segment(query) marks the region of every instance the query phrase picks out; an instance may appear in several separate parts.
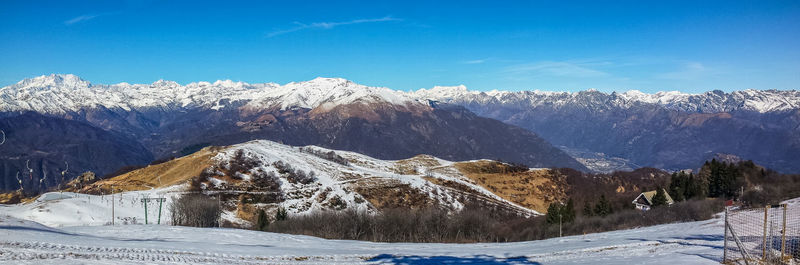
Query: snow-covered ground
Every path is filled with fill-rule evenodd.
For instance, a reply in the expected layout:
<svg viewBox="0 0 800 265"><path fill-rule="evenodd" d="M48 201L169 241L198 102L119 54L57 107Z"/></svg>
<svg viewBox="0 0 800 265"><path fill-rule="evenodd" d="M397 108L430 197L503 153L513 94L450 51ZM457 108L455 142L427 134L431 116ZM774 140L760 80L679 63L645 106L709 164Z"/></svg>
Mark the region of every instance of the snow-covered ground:
<svg viewBox="0 0 800 265"><path fill-rule="evenodd" d="M261 232L237 229L179 227L167 225L143 225L140 219L134 224L121 225L120 218L115 226L106 225L111 208L103 208L99 196L64 193L65 200L57 193L50 193L32 203L6 206L0 206L0 263L23 264L55 263L60 264L172 264L180 263L197 264L286 264L291 263L314 264L634 264L719 264L723 253L723 220L720 215L714 219L696 222L670 224L634 229L525 242L460 244L381 243L343 240L328 240L314 237ZM180 191L167 189L158 189L150 191L122 193L129 198L165 196ZM123 200L118 212L123 216L142 216L141 208ZM794 205L800 204L799 198L787 202Z"/></svg>
<svg viewBox="0 0 800 265"><path fill-rule="evenodd" d="M5 215L15 218L34 221L52 227L77 226L98 226L112 223L112 199L114 203L113 208L115 224L132 224L145 223L144 205L141 199L146 198L166 198L161 210L161 223L165 223L170 213L168 206L176 194L183 193L181 184L165 188L142 191L134 191L119 193L112 195L92 195L67 192L52 192L44 194L32 202L12 205L0 205L0 216ZM159 202L151 201L147 203L148 222L158 223Z"/></svg>
<svg viewBox="0 0 800 265"><path fill-rule="evenodd" d="M527 242L506 243L453 244L377 243L357 241L329 240L312 237L220 228L210 229L152 225L83 226L52 228L33 222L6 216L0 218L0 262L31 264L56 262L60 264L129 264L137 263L160 264L188 263L195 264L279 264L290 263L319 264L618 264L718 264L722 255L722 224L720 219L699 222L672 224L636 229Z"/></svg>

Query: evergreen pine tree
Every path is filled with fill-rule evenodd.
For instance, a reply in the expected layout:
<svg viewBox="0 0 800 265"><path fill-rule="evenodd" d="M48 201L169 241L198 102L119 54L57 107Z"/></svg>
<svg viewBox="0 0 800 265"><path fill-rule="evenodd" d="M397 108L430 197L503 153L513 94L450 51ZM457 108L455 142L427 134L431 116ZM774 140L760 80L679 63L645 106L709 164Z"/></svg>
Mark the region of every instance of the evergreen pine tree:
<svg viewBox="0 0 800 265"><path fill-rule="evenodd" d="M559 215L560 215L562 211L560 203L554 202L549 205L546 216L546 223L551 224L557 224L559 221Z"/></svg>
<svg viewBox="0 0 800 265"><path fill-rule="evenodd" d="M604 195L601 195L599 200L595 207L595 215L602 216L604 217L612 213L612 209L610 203L606 198Z"/></svg>
<svg viewBox="0 0 800 265"><path fill-rule="evenodd" d="M269 226L269 221L265 212L262 208L258 212L256 225L255 228L260 231L266 231L268 224Z"/></svg>
<svg viewBox="0 0 800 265"><path fill-rule="evenodd" d="M282 207L280 207L276 213L276 221L281 221L286 220L287 216L288 216L287 211Z"/></svg>
<svg viewBox="0 0 800 265"><path fill-rule="evenodd" d="M688 182L685 175L682 171L679 173L676 172L671 175L671 178L669 188L669 193L672 198L677 201L682 201L685 199L685 195L686 189Z"/></svg>
<svg viewBox="0 0 800 265"><path fill-rule="evenodd" d="M584 204L583 211L583 216L585 217L589 217L593 216L592 204L590 202L586 202L586 204Z"/></svg>
<svg viewBox="0 0 800 265"><path fill-rule="evenodd" d="M568 223L574 221L576 217L576 213L574 207L574 203L572 199L570 198L567 203L562 209L562 219L564 223Z"/></svg>
<svg viewBox="0 0 800 265"><path fill-rule="evenodd" d="M653 197L652 206L655 207L665 205L667 204L667 199L665 194L664 189L660 187L656 189L656 193Z"/></svg>
<svg viewBox="0 0 800 265"><path fill-rule="evenodd" d="M735 163L718 162L714 159L703 168L709 171L708 188L708 197L716 197L731 198L736 196L739 189L744 184L743 181L744 177L741 171Z"/></svg>
<svg viewBox="0 0 800 265"><path fill-rule="evenodd" d="M705 198L708 194L708 185L705 183L700 175L695 176L693 173L689 173L688 179L687 190L685 194L685 199L700 198Z"/></svg>

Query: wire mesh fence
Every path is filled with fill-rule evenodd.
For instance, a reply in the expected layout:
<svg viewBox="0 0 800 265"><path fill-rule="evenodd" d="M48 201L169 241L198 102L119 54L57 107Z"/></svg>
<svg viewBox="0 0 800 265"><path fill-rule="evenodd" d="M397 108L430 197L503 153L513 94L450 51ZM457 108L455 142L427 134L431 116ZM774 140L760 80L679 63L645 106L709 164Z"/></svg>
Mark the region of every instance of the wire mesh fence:
<svg viewBox="0 0 800 265"><path fill-rule="evenodd" d="M800 205L792 205L782 204L768 206L761 208L732 208L726 209L725 222L725 236L723 262L724 264L800 264Z"/></svg>

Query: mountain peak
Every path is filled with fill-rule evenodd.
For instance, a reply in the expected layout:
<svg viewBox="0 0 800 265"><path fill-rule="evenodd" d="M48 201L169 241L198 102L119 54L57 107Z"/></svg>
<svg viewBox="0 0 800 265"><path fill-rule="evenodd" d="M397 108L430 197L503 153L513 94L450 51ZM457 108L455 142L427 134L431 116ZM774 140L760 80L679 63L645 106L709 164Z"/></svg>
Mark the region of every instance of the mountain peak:
<svg viewBox="0 0 800 265"><path fill-rule="evenodd" d="M340 78L330 78L318 77L313 80L289 83L279 88L276 92L276 97L260 102L259 105L280 105L282 109L292 107L315 108L324 104L332 104L336 105L357 102L386 102L398 105L412 100L401 92L396 91L383 87L372 87L358 84L346 79Z"/></svg>
<svg viewBox="0 0 800 265"><path fill-rule="evenodd" d="M151 84L152 87L178 87L181 85L176 82L162 79L159 79Z"/></svg>
<svg viewBox="0 0 800 265"><path fill-rule="evenodd" d="M418 96L429 98L442 99L454 98L466 96L466 95L471 93L465 85L458 85L456 86L435 86L429 89L422 88L412 93Z"/></svg>
<svg viewBox="0 0 800 265"><path fill-rule="evenodd" d="M48 75L44 75L32 78L27 78L12 86L18 89L33 88L39 90L55 88L73 88L87 87L92 86L90 82L86 81L75 75L71 74L52 74Z"/></svg>

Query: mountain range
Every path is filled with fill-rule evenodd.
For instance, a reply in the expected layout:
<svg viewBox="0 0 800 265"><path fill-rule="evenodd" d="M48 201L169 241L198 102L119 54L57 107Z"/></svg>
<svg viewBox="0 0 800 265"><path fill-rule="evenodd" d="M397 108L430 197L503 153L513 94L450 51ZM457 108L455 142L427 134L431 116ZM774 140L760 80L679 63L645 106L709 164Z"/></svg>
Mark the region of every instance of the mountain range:
<svg viewBox="0 0 800 265"><path fill-rule="evenodd" d="M674 170L698 167L704 160L722 156L743 158L785 172L800 171L800 92L772 90L714 91L698 94L675 92L644 93L637 91L605 93L594 90L576 92L508 91L471 91L461 86L402 91L361 85L341 78L317 78L306 82L252 84L232 81L196 82L184 85L162 80L149 84L93 84L74 75L53 74L24 80L0 89L0 129L6 133L8 142L0 147L1 189L17 189L15 173L28 171L24 163L29 162L34 171L27 181L34 183L45 175L52 176L43 181L44 186L56 185L67 161L73 174L90 169L102 175L124 166L147 164L154 160L189 154L209 145L228 145L259 139L265 139L296 146L311 145L356 152L382 159L402 159L423 153L450 160L494 159L525 164L532 167L563 167L606 172L646 167Z"/></svg>
<svg viewBox="0 0 800 265"><path fill-rule="evenodd" d="M496 119L531 130L549 142L562 148L591 168L602 171L625 170L641 167L653 167L671 170L697 168L702 161L718 157L737 156L783 172L792 173L800 172L800 121L800 90L746 90L727 93L717 90L699 94L690 94L673 91L648 94L637 91L605 93L593 90L572 93L531 91L512 92L498 91L483 92L469 91L464 86L424 89L414 92L416 96L463 106L479 115Z"/></svg>
<svg viewBox="0 0 800 265"><path fill-rule="evenodd" d="M114 85L94 85L73 75L50 75L25 80L0 89L0 124L8 137L8 153L2 145L0 172L4 177L0 189L15 189L19 186L14 178L17 171L26 172L25 164L29 161L34 172L27 182L35 183L46 175L58 175L66 161L72 165L72 176L87 169L104 176L116 165L144 165L155 159L186 155L210 145L231 145L257 139L265 139L297 146L312 145L356 152L382 159L404 159L420 154L427 154L450 160L493 159L525 164L534 167L567 167L587 170L581 163L528 130L477 115L460 106L420 99L386 88L363 86L340 78L322 78L283 85L271 84L250 84L226 81L192 83L184 86L168 81L160 81L147 85L118 84ZM10 123L14 119L24 119L23 124L38 124L42 120L54 120L86 127L73 131L68 127L53 126L25 128ZM96 130L117 141L96 145L95 139L79 137L84 130ZM84 153L74 153L59 141L66 137L89 150ZM51 187L59 182L51 176L35 189ZM114 155L95 156L114 149ZM50 139L47 143L26 138ZM115 144L124 147L117 150Z"/></svg>

